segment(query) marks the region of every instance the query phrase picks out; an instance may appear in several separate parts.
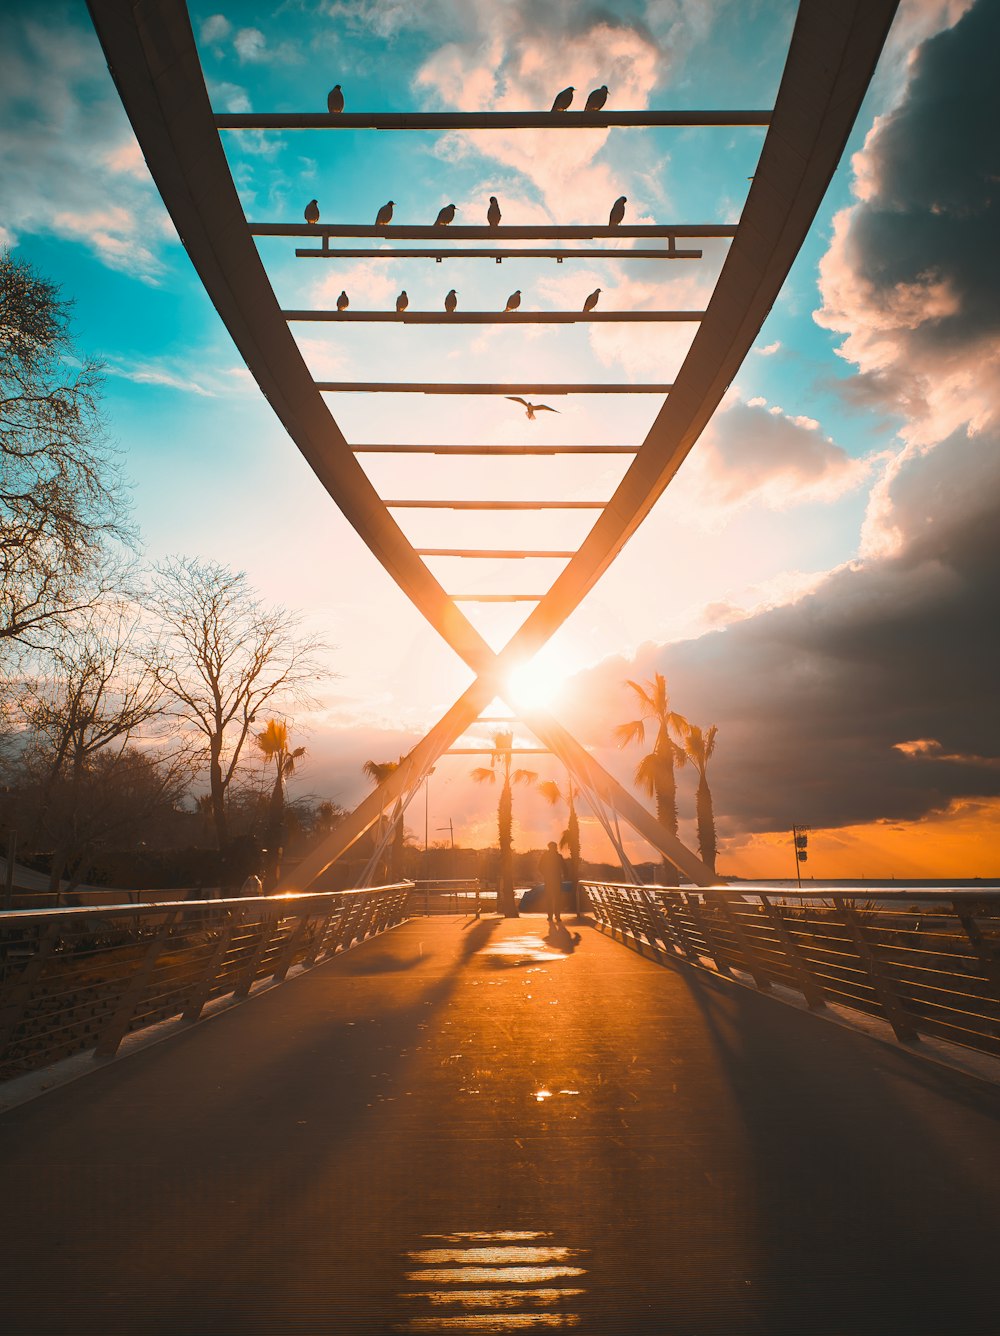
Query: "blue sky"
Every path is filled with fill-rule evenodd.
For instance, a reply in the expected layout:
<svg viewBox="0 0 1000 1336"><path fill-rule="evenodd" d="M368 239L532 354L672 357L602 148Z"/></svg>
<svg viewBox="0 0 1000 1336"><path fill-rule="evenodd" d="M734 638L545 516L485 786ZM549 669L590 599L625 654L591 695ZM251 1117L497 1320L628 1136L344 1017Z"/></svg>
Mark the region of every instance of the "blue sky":
<svg viewBox="0 0 1000 1336"><path fill-rule="evenodd" d="M871 580L913 548L898 498L932 453L992 427L991 332L962 322L973 292L939 258L951 246L985 248L967 219L988 206L981 167L993 150L974 136L943 204L904 171L928 145L915 137L926 107L949 107L935 150L944 164L967 98L982 112L980 82L954 78L990 21L984 4L905 2L840 168L785 287L716 419L635 540L558 636L549 655L562 667L628 674L669 664L673 646L732 646L735 677L744 640L784 608L798 628L819 616L848 571ZM106 417L134 483L135 513L151 564L174 552L213 558L242 569L268 598L299 609L330 640L337 678L309 726L306 786L351 804L364 789L357 767L368 755L397 755L444 711L469 678L330 504L250 381L174 234L132 138L82 3L5 9L0 19L0 233L74 300L78 344L107 363ZM610 106L755 108L772 104L794 16L793 4L645 0L593 9L573 3L307 3L191 6L211 97L219 110L323 110L327 88L340 81L350 109L393 110L545 106L563 84L611 86ZM760 130L712 130L513 136L282 132L223 136L248 219L297 222L314 195L327 219L369 222L386 198L396 199L396 221L430 222L443 202L459 203L459 221L479 221L489 194L499 195L507 222L579 222L601 217L621 192L635 221L736 222L763 137ZM308 363L326 378L670 380L692 329L639 326L472 331L460 347L444 330L350 326L343 330L299 328ZM260 246L283 306L329 306L344 286L355 308L389 308L404 285L414 309L435 309L451 285L465 308L494 309L518 286L526 309L567 309L600 284L603 305L697 307L707 296L724 248L706 243L704 262L653 269L640 263L299 262L288 239ZM563 401L561 413L530 424L503 401L339 397L330 404L349 441L435 440L640 442L657 409L654 400ZM926 798L850 811L832 790L808 820L833 830L894 820L934 823L959 803L992 800L990 769L972 759L947 783L928 764L905 790ZM699 697L696 673L680 710L721 723L718 774L721 820L734 859L790 819L787 793L751 819L737 774L750 760L725 747L727 732L755 745L723 700ZM520 460L485 484L497 495L609 495L624 465L607 460ZM481 460L449 468L421 456L403 464L368 456L372 479L397 494L476 494L486 478ZM444 546L506 532L495 520L408 518L406 532ZM930 737L956 758L974 749L950 744L929 700L882 748ZM473 833L488 828L488 804L454 774L452 806ZM511 628L511 617L488 607L469 614L499 646ZM934 331L952 321L942 383L930 387ZM606 748L595 719L629 708L609 684L586 741ZM511 587L510 573L482 566L480 589ZM524 562L518 587L532 589L547 573ZM558 537L582 538L581 520L568 516ZM895 752L891 763L917 770L914 753ZM926 219L955 230L930 241ZM625 776L626 760L604 755Z"/></svg>

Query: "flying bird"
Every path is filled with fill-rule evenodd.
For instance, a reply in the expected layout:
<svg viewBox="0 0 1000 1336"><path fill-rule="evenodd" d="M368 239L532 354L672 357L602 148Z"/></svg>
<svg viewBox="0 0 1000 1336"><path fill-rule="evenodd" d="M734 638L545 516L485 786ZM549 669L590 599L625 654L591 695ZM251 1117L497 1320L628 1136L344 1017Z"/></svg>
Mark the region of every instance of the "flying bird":
<svg viewBox="0 0 1000 1336"><path fill-rule="evenodd" d="M585 108L586 112L596 112L601 110L604 106L608 97L608 88L605 84L600 87L592 91L588 97Z"/></svg>
<svg viewBox="0 0 1000 1336"><path fill-rule="evenodd" d="M435 221L435 226L445 226L451 223L455 216L457 206L453 202L440 210Z"/></svg>
<svg viewBox="0 0 1000 1336"><path fill-rule="evenodd" d="M601 288L597 288L587 297L582 308L585 313L593 311L598 304L599 296L602 290Z"/></svg>
<svg viewBox="0 0 1000 1336"><path fill-rule="evenodd" d="M619 226L623 220L625 212L625 206L627 202L627 197L623 196L616 200L610 212L609 221L609 226Z"/></svg>
<svg viewBox="0 0 1000 1336"><path fill-rule="evenodd" d="M570 86L558 93L555 98L551 110L553 112L563 112L567 110L572 103L575 90L575 86Z"/></svg>
<svg viewBox="0 0 1000 1336"><path fill-rule="evenodd" d="M489 207L487 213L487 219L489 227L495 227L499 226L502 215L497 200L495 196L491 196Z"/></svg>
<svg viewBox="0 0 1000 1336"><path fill-rule="evenodd" d="M310 224L318 224L320 217L320 212L317 200L313 199L307 205L304 211L304 217L306 222Z"/></svg>
<svg viewBox="0 0 1000 1336"><path fill-rule="evenodd" d="M336 303L338 311L342 311L346 310L349 304L349 299L345 291L342 290L337 299L337 303Z"/></svg>
<svg viewBox="0 0 1000 1336"><path fill-rule="evenodd" d="M328 112L332 115L343 113L345 103L341 85L337 83L329 93L327 99Z"/></svg>
<svg viewBox="0 0 1000 1336"><path fill-rule="evenodd" d="M391 221L393 214L394 201L390 200L380 208L377 214L375 222L375 226L387 226Z"/></svg>
<svg viewBox="0 0 1000 1336"><path fill-rule="evenodd" d="M517 396L505 396L508 400L519 403L525 407L526 411L526 415L529 420L535 420L536 411L544 411L559 412L559 410L554 409L547 405L543 404L533 404L522 398Z"/></svg>
<svg viewBox="0 0 1000 1336"><path fill-rule="evenodd" d="M447 293L444 303L445 310L449 313L453 313L457 307L457 299L456 290L452 289Z"/></svg>
<svg viewBox="0 0 1000 1336"><path fill-rule="evenodd" d="M516 310L520 306L521 300L521 290L517 290L508 297L504 313Z"/></svg>
<svg viewBox="0 0 1000 1336"><path fill-rule="evenodd" d="M409 302L408 296L405 290L402 290L396 300L396 313L402 313L407 309Z"/></svg>

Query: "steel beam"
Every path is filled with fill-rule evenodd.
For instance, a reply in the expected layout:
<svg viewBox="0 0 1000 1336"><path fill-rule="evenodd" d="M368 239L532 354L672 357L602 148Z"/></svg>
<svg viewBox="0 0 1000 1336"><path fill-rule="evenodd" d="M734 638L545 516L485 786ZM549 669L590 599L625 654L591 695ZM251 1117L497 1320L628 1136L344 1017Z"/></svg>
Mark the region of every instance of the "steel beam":
<svg viewBox="0 0 1000 1336"><path fill-rule="evenodd" d="M355 454L428 454L445 456L452 455L498 455L502 456L513 455L617 455L621 454L634 455L639 450L636 446L574 445L462 445L456 446L368 444L351 446Z"/></svg>
<svg viewBox="0 0 1000 1336"><path fill-rule="evenodd" d="M527 383L491 384L479 383L457 384L405 382L326 382L314 382L316 389L322 392L407 393L434 395L491 395L532 394L555 395L580 394L650 394L665 395L673 390L672 383L644 384L611 384Z"/></svg>
<svg viewBox="0 0 1000 1336"><path fill-rule="evenodd" d="M585 225L478 226L453 224L448 226L397 224L382 226L363 224L315 224L250 222L246 225L252 237L334 237L437 241L472 240L487 241L540 240L591 240L595 238L734 238L737 232L736 225L731 224Z"/></svg>
<svg viewBox="0 0 1000 1336"><path fill-rule="evenodd" d="M642 248L623 250L613 248L543 249L539 248L503 249L459 248L437 249L379 247L375 248L323 248L317 249L295 248L295 258L342 259L378 259L431 258L440 263L445 259L468 258L491 258L498 262L507 259L554 259L560 264L566 259L643 259L695 260L703 258L702 249Z"/></svg>
<svg viewBox="0 0 1000 1336"><path fill-rule="evenodd" d="M442 312L420 311L282 310L283 317L291 323L393 323L407 325L497 324L518 325L593 323L698 323L704 318L704 311L665 310L569 312L565 311L466 311Z"/></svg>
<svg viewBox="0 0 1000 1336"><path fill-rule="evenodd" d="M575 554L573 550L560 551L556 550L464 549L446 549L416 548L417 554L423 557L515 559L519 560L529 558L570 558Z"/></svg>
<svg viewBox="0 0 1000 1336"><path fill-rule="evenodd" d="M383 504L389 509L439 509L488 511L492 510L509 511L573 510L602 510L606 502L600 501L531 500L527 501L459 500L386 499Z"/></svg>
<svg viewBox="0 0 1000 1336"><path fill-rule="evenodd" d="M300 129L437 131L463 129L598 129L619 128L766 127L772 118L770 110L673 110L531 112L446 112L424 113L346 112L333 115L326 113L219 113L213 118L219 130L289 130Z"/></svg>

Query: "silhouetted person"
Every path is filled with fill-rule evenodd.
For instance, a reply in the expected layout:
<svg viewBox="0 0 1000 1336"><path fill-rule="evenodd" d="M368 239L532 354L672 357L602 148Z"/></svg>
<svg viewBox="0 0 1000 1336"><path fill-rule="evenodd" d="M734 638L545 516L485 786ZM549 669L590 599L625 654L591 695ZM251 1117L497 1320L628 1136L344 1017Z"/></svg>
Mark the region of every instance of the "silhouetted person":
<svg viewBox="0 0 1000 1336"><path fill-rule="evenodd" d="M541 870L544 886L544 895L548 922L561 923L562 884L564 876L564 864L555 842L550 841L541 860Z"/></svg>

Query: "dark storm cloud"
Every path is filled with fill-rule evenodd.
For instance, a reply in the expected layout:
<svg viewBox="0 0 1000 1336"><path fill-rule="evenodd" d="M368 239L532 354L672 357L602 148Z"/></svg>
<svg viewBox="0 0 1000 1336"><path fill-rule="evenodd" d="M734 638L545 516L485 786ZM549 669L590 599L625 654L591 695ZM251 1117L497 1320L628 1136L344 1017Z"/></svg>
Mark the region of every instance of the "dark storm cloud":
<svg viewBox="0 0 1000 1336"><path fill-rule="evenodd" d="M961 434L905 465L890 490L895 519L909 536L898 554L833 574L816 593L792 605L773 609L696 640L672 646L645 646L633 661L609 660L583 679L575 698L601 701L599 717L583 712L571 723L600 745L630 708L621 684L626 677L648 679L657 670L667 675L674 707L702 726L715 721L720 729L713 784L724 829L770 830L794 823L833 827L884 818L911 819L946 807L952 798L1000 794L1000 773L983 762L1000 755L1000 713L996 701L1000 656L1000 438ZM941 744L909 755L896 745L919 740Z"/></svg>

